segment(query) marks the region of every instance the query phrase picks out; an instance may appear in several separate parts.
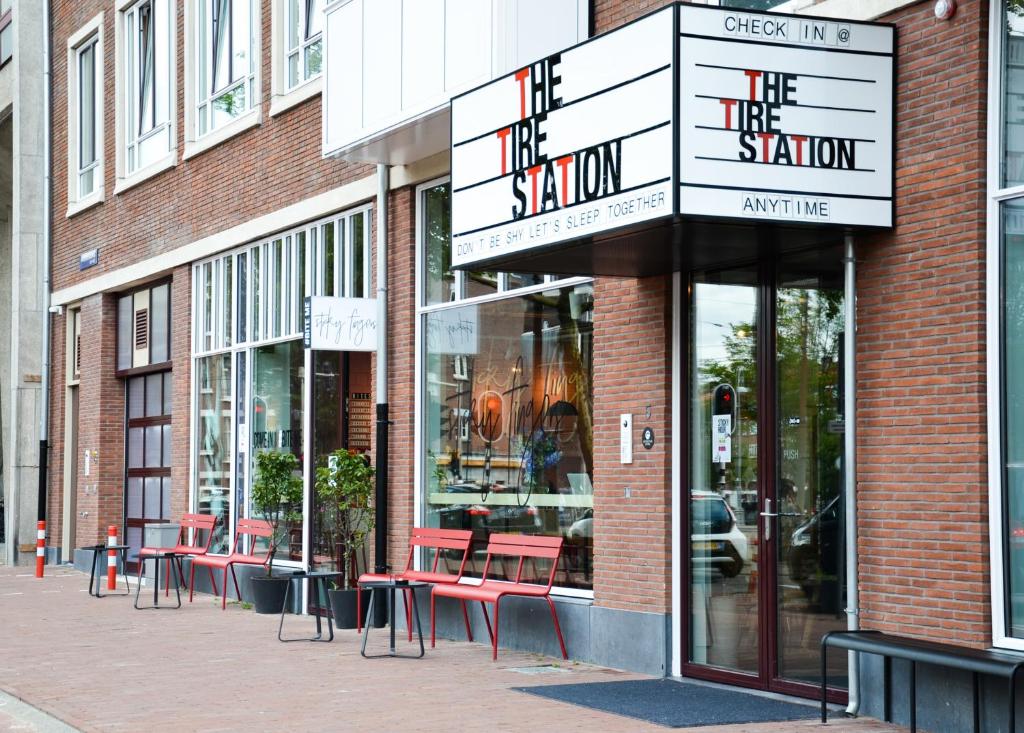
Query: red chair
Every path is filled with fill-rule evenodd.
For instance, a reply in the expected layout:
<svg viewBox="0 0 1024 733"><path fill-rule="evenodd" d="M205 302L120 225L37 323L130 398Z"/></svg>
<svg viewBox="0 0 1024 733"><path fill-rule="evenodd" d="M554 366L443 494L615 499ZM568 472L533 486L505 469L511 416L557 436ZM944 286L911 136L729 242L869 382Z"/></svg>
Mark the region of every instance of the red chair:
<svg viewBox="0 0 1024 733"><path fill-rule="evenodd" d="M493 647L492 659L497 660L500 600L506 596L525 596L545 599L549 605L563 658L568 659L555 607L549 596L557 569L563 541L561 537L550 537L491 533L489 540L485 565L481 582L477 584L462 583L438 585L433 588L431 599L431 646L435 647L435 601L438 596L480 602ZM537 559L551 560L551 568L546 584L524 582L522 578L525 559L535 564ZM499 557L499 564L507 557L519 557L514 581L487 579L494 557ZM494 604L494 622L492 626L485 607L488 602Z"/></svg>
<svg viewBox="0 0 1024 733"><path fill-rule="evenodd" d="M409 552L404 570L394 575L395 579L436 584L451 584L460 582L470 553L473 532L468 530L440 529L417 527L412 529ZM432 566L430 571L412 569L416 549L422 547L435 549ZM438 567L443 554L442 550L451 550L462 553L456 573L438 571ZM407 628L410 642L412 638L411 600L408 595L414 591L410 588L404 588ZM389 580L392 576L385 574L365 573L359 576L358 583ZM357 628L361 634L361 589L357 586ZM462 608L467 633L472 642L472 633L464 600ZM448 558L445 556L445 569L448 570Z"/></svg>
<svg viewBox="0 0 1024 733"><path fill-rule="evenodd" d="M140 562L142 557L168 553L174 553L180 557L176 558L179 578L183 578L182 556L190 556L194 558L208 553L213 540L214 530L217 520L216 515L193 514L187 513L182 515L177 543L172 547L142 547L139 552ZM165 574L166 580L165 595L169 595L170 567ZM211 568L210 577L216 594L216 587ZM205 531L205 543L202 538Z"/></svg>
<svg viewBox="0 0 1024 733"><path fill-rule="evenodd" d="M195 569L197 565L209 567L212 581L212 568L221 568L223 573L222 609L226 608L227 582L228 571L230 571L239 600L241 595L234 569L234 565L250 565L267 567L270 561L270 546L262 553L256 553L256 539L261 538L273 538L273 527L267 521L252 519L238 519L236 527L236 537L233 552L229 555L201 555L194 558L191 566L189 602L193 599ZM250 538L247 550L241 550L243 538ZM216 595L216 587L214 583L214 592Z"/></svg>

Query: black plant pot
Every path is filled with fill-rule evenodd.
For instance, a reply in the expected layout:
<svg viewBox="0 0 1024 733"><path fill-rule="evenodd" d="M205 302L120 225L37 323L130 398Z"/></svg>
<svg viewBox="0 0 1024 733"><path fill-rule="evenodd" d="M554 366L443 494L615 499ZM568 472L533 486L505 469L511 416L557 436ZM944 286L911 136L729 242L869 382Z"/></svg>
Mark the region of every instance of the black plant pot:
<svg viewBox="0 0 1024 733"><path fill-rule="evenodd" d="M334 618L334 623L337 628L344 629L352 629L357 628L357 615L356 611L357 593L356 589L346 589L344 590L329 590L328 593ZM370 594L369 590L364 590L361 595L362 617L364 626L366 625Z"/></svg>
<svg viewBox="0 0 1024 733"><path fill-rule="evenodd" d="M271 577L258 575L250 577L249 585L254 609L257 613L268 614L280 614L283 608L288 579L281 577Z"/></svg>

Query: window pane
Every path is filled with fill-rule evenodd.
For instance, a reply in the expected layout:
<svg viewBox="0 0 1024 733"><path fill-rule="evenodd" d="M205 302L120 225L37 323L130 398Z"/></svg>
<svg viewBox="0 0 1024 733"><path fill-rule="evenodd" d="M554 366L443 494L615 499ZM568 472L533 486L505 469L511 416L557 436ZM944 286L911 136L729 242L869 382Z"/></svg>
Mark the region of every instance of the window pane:
<svg viewBox="0 0 1024 733"><path fill-rule="evenodd" d="M231 82L237 82L247 77L250 72L251 36L252 36L250 22L252 0L233 0L231 27L232 34L231 53Z"/></svg>
<svg viewBox="0 0 1024 733"><path fill-rule="evenodd" d="M253 454L275 450L294 453L302 462L303 394L303 371L304 351L301 339L261 347L254 350L254 368L251 445ZM288 559L301 560L302 508L301 505L290 507L295 519L286 523L286 539L279 553ZM250 516L261 516L254 507L250 507ZM291 542L296 536L299 541Z"/></svg>
<svg viewBox="0 0 1024 733"><path fill-rule="evenodd" d="M146 477L145 484L144 519L160 519L162 506L161 497L161 479L157 477Z"/></svg>
<svg viewBox="0 0 1024 733"><path fill-rule="evenodd" d="M96 42L93 41L79 51L78 83L79 87L79 159L78 164L80 169L88 166L96 161L96 83L95 58ZM79 192L80 196L88 195L92 189L90 176L88 190L83 183Z"/></svg>
<svg viewBox="0 0 1024 733"><path fill-rule="evenodd" d="M257 340L261 339L260 306L261 302L260 291L261 287L260 266L261 263L260 250L258 247L252 250L252 313L253 327L251 336L253 340Z"/></svg>
<svg viewBox="0 0 1024 733"><path fill-rule="evenodd" d="M150 426L145 428L145 467L149 468L161 466L162 436L161 426Z"/></svg>
<svg viewBox="0 0 1024 733"><path fill-rule="evenodd" d="M273 267L273 273L271 277L271 299L269 304L270 310L269 315L272 325L272 334L275 338L281 336L282 316L282 288L284 276L283 245L281 240L275 240L272 245Z"/></svg>
<svg viewBox="0 0 1024 733"><path fill-rule="evenodd" d="M161 416L163 405L162 387L163 383L163 379L162 374L153 374L145 377L146 387L146 416L149 417Z"/></svg>
<svg viewBox="0 0 1024 733"><path fill-rule="evenodd" d="M466 287L464 297L473 297L490 294L497 292L498 286L498 273L494 271L473 271L466 273Z"/></svg>
<svg viewBox="0 0 1024 733"><path fill-rule="evenodd" d="M143 417L145 413L145 377L136 377L128 380L128 415L130 419Z"/></svg>
<svg viewBox="0 0 1024 733"><path fill-rule="evenodd" d="M156 364L169 360L169 285L165 284L152 289L150 305L151 349L150 356L150 363Z"/></svg>
<svg viewBox="0 0 1024 733"><path fill-rule="evenodd" d="M239 342L245 342L247 339L247 305L246 301L247 295L248 279L247 257L247 253L240 253L238 257L237 265L238 269L238 299L237 303L238 313L237 324L238 322L238 338Z"/></svg>
<svg viewBox="0 0 1024 733"><path fill-rule="evenodd" d="M232 382L230 353L197 359L197 421L196 460L197 512L213 515L219 518L211 551L220 554L227 553L231 495Z"/></svg>
<svg viewBox="0 0 1024 733"><path fill-rule="evenodd" d="M1011 4L1005 13L1003 56L1003 134L1002 138L1003 156L1002 186L1007 187L1019 185L1024 182L1024 14Z"/></svg>
<svg viewBox="0 0 1024 733"><path fill-rule="evenodd" d="M171 467L171 425L161 425L162 433L162 467Z"/></svg>
<svg viewBox="0 0 1024 733"><path fill-rule="evenodd" d="M323 284L322 291L323 295L332 297L335 293L335 250L334 241L335 225L331 223L323 226L322 230L323 240L323 248L324 256L321 271L321 275Z"/></svg>
<svg viewBox="0 0 1024 733"><path fill-rule="evenodd" d="M355 216L352 220L353 229L352 236L352 260L351 269L353 282L352 297L366 297L364 277L366 238L365 225L368 214L363 213Z"/></svg>
<svg viewBox="0 0 1024 733"><path fill-rule="evenodd" d="M133 334L133 299L131 295L120 297L118 304L118 349L117 366L118 370L131 368L132 364Z"/></svg>
<svg viewBox="0 0 1024 733"><path fill-rule="evenodd" d="M223 331L224 346L232 346L232 341L233 282L233 256L228 256L223 259L223 287L222 300L223 322L222 327Z"/></svg>
<svg viewBox="0 0 1024 733"><path fill-rule="evenodd" d="M428 526L472 530L482 543L491 532L511 532L564 537L564 564L555 575L556 585L592 589L593 526L592 291L589 285L434 312L425 316L424 469ZM545 579L550 567L529 568Z"/></svg>
<svg viewBox="0 0 1024 733"><path fill-rule="evenodd" d="M455 277L451 269L450 220L450 186L446 183L423 191L423 212L424 270L425 276L424 291L427 305L451 301L455 296Z"/></svg>
<svg viewBox="0 0 1024 733"><path fill-rule="evenodd" d="M306 17L306 22L305 39L308 40L321 33L322 29L323 13L323 0L305 0L307 10Z"/></svg>
<svg viewBox="0 0 1024 733"><path fill-rule="evenodd" d="M321 44L321 40L317 40L305 48L304 53L304 66L305 78L308 79L320 73L322 64Z"/></svg>
<svg viewBox="0 0 1024 733"><path fill-rule="evenodd" d="M162 478L162 519L169 520L171 516L171 478Z"/></svg>
<svg viewBox="0 0 1024 733"><path fill-rule="evenodd" d="M143 478L133 477L128 479L127 486L126 515L131 518L141 518L143 506Z"/></svg>
<svg viewBox="0 0 1024 733"><path fill-rule="evenodd" d="M1003 410L1006 507L1009 538L1008 576L1010 583L1008 598L1008 635L1024 639L1024 553L1022 553L1024 533L1024 199L1002 204L1004 314L1003 379L1005 398Z"/></svg>
<svg viewBox="0 0 1024 733"><path fill-rule="evenodd" d="M300 13L300 0L287 0L287 10L286 47L289 51L297 48L299 44L300 26L301 22Z"/></svg>
<svg viewBox="0 0 1024 733"><path fill-rule="evenodd" d="M128 432L128 468L139 468L143 467L143 458L144 428L131 428Z"/></svg>
<svg viewBox="0 0 1024 733"><path fill-rule="evenodd" d="M512 289L531 286L543 283L543 275L511 273L507 275L508 288Z"/></svg>
<svg viewBox="0 0 1024 733"><path fill-rule="evenodd" d="M173 372L165 372L163 376L163 414L168 415L172 414L173 395Z"/></svg>

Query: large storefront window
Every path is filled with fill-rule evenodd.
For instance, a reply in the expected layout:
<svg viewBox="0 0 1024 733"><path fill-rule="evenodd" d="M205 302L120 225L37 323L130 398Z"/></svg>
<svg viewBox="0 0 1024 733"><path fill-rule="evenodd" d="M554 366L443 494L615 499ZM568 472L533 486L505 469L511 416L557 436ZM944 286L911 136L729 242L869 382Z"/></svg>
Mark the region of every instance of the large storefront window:
<svg viewBox="0 0 1024 733"><path fill-rule="evenodd" d="M370 208L365 207L281 233L193 266L193 344L197 427L192 447L195 469L192 505L200 512L220 517L213 552L228 553L237 517L259 516L250 503L256 452L269 450L288 451L299 457L303 472L308 467L303 446L309 418L305 402L305 355L301 338L304 297L316 295L367 296L369 289ZM290 524L277 558L306 563L303 541L303 519ZM292 512L300 515L303 507L293 507Z"/></svg>
<svg viewBox="0 0 1024 733"><path fill-rule="evenodd" d="M990 323L998 329L988 335L999 347L989 369L990 383L1002 385L996 399L990 398L989 430L991 447L999 473L989 475L992 492L993 637L996 645L1024 649L1024 191L1020 188L1024 182L1024 11L1017 2L992 3L993 20L992 63L1000 70L990 100L993 114L1000 113L998 124L990 125L999 158L989 161L989 218L993 225L988 251L990 263L998 263L998 268L990 266L989 295Z"/></svg>
<svg viewBox="0 0 1024 733"><path fill-rule="evenodd" d="M425 188L420 198L424 234L423 271L428 303L455 301L452 305L422 312L423 380L421 394L424 451L421 455L426 526L474 531L474 558L481 561L491 532L561 536L565 543L555 582L563 588L592 589L593 543L593 420L592 397L593 339L593 285L589 282L556 283L546 276L511 276L504 273L450 273L443 243L447 241L447 184ZM467 566L469 575L478 574L483 566L478 561ZM495 299L492 294L508 291L508 297ZM531 291L514 292L533 284Z"/></svg>

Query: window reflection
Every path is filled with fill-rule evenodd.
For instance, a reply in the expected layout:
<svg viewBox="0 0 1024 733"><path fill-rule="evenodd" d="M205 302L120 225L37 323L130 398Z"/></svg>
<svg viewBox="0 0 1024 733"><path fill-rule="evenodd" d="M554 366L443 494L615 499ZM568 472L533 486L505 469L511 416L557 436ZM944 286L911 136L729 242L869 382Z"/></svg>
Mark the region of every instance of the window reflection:
<svg viewBox="0 0 1024 733"><path fill-rule="evenodd" d="M467 566L470 573L479 572L490 532L562 536L566 546L555 583L566 587L592 588L593 462L592 361L593 340L592 319L593 291L589 283L500 301L435 311L425 316L425 466L428 526L474 530L475 562Z"/></svg>
<svg viewBox="0 0 1024 733"><path fill-rule="evenodd" d="M198 430L197 509L199 513L217 516L218 521L210 551L219 554L228 553L230 505L231 437L231 354L222 354L197 360L198 374Z"/></svg>

